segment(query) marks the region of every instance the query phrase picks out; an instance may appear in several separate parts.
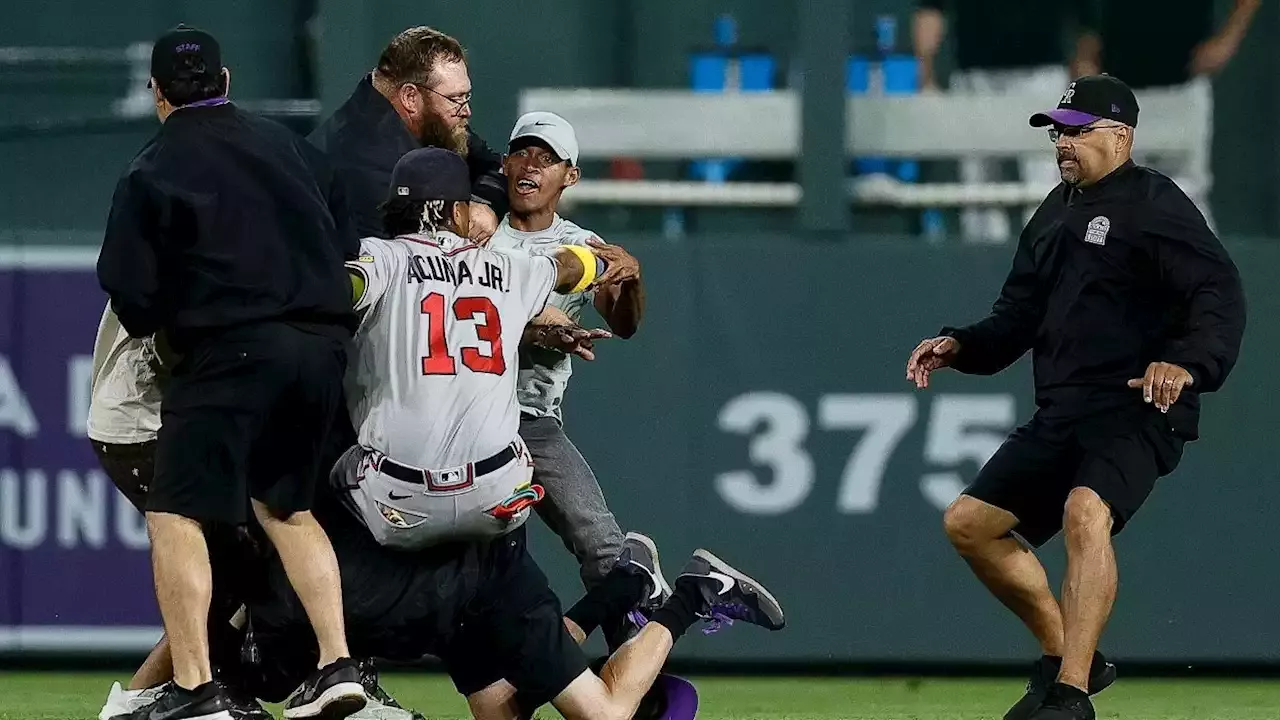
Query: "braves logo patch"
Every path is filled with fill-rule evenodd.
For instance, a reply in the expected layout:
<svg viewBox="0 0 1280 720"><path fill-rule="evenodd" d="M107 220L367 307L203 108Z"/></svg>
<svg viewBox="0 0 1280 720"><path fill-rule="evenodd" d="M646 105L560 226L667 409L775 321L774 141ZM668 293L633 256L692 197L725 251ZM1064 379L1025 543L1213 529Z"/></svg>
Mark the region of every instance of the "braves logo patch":
<svg viewBox="0 0 1280 720"><path fill-rule="evenodd" d="M1104 216L1096 216L1088 225L1084 239L1087 242L1098 245L1105 245L1106 238L1111 226L1110 220Z"/></svg>

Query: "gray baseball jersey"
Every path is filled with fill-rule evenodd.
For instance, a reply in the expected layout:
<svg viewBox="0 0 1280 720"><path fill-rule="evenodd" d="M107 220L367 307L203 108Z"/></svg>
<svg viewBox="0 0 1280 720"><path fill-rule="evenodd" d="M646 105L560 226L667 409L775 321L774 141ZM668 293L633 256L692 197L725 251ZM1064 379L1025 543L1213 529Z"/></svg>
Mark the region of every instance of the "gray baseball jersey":
<svg viewBox="0 0 1280 720"><path fill-rule="evenodd" d="M363 316L355 337L355 355L347 373L347 400L360 446L402 465L431 472L435 477L461 479L456 490L415 488L378 473L362 473L357 487L346 487L365 521L384 544L413 548L440 537L440 523L464 524L460 517L485 511L519 488L493 487L492 478L471 476L470 464L491 457L518 440L519 415L516 401L517 353L525 325L542 310L555 283L558 268L551 257L481 248L445 231L432 236L412 235L389 240L369 238L362 241L360 258L347 266L364 279L365 288L355 307ZM435 520L418 528L385 526L387 518L378 505L399 498L395 509L409 516ZM511 473L493 472L493 477L513 477ZM448 513L441 512L441 501L447 500Z"/></svg>
<svg viewBox="0 0 1280 720"><path fill-rule="evenodd" d="M573 370L570 355L541 348L520 348L517 396L521 411L539 417L549 416L561 420L561 403ZM498 249L522 249L533 254L545 254L553 252L561 245L586 245L587 239L595 237L594 233L556 215L550 227L543 231L525 232L512 228L505 217L490 240L489 246ZM580 321L583 309L594 301L594 291L565 295L553 292L548 303L562 310L575 322Z"/></svg>

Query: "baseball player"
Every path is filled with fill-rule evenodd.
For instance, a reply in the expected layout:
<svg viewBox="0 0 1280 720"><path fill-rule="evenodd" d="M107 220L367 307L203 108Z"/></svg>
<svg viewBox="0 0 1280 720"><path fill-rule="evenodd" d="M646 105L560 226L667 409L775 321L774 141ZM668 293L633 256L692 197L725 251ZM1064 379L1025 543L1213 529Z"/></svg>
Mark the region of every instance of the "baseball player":
<svg viewBox="0 0 1280 720"><path fill-rule="evenodd" d="M563 430L561 404L572 371L571 354L527 344L521 347L518 392L521 434L534 460L534 481L546 488L546 498L536 507L541 517L579 559L583 584L588 588L607 573L622 544L624 535L609 509L593 471ZM592 233L559 216L555 210L564 190L579 181L579 147L573 127L562 117L548 112L531 112L520 117L512 131L504 169L509 186L510 210L489 242L496 249L518 248L536 254L554 253L562 246L586 246L599 240ZM615 335L629 339L637 330L643 313L645 296L637 262L623 269L613 284L574 293L552 294L546 314L563 322L577 324L586 305L593 304ZM610 334L598 330L587 342ZM615 646L624 638L610 638Z"/></svg>
<svg viewBox="0 0 1280 720"><path fill-rule="evenodd" d="M543 492L531 482L532 469L519 432L516 379L518 345L528 321L541 312L552 291L578 292L622 278L629 254L614 245L566 246L547 256L483 248L466 241L470 194L467 167L460 155L426 147L406 154L397 164L384 214L388 239L366 238L352 271L355 307L362 314L347 393L360 442L334 466L334 497L345 507L332 511L317 505L317 516L332 540L343 577L345 619L357 653L404 659L430 654L440 658L477 718L513 718L550 701L567 718L630 718L657 676L675 641L699 620L740 620L775 630L784 626L783 610L767 589L704 550L697 550L668 594L651 540L628 535L613 569L640 582L602 582L588 597L591 606L565 623L556 597L527 550L523 521ZM270 602L249 607L256 642L266 659L311 648L298 634L309 632L305 614L277 562L272 570ZM595 676L577 643L607 615L633 607L637 598L664 598L642 631ZM613 601L638 589L621 608Z"/></svg>
<svg viewBox="0 0 1280 720"><path fill-rule="evenodd" d="M446 542L490 539L519 527L546 492L531 480L533 461L519 433L519 413L516 403L517 353L528 323L543 310L554 287L581 293L594 281L605 284L628 279L637 263L619 247L568 245L556 256L490 251L455 239L448 229L467 223L459 203L470 197L434 197L442 192L429 173L447 172L457 154L416 154L393 178L395 192L384 208L389 239L365 238L359 259L348 264L359 291L355 308L364 315L356 335L357 360L348 374L347 393L359 441L338 462L333 476L381 544L402 549L419 549ZM584 280L576 284L559 283L556 276L578 271L585 263ZM622 549L621 536L608 563L609 567ZM608 262L608 269L597 275L596 262Z"/></svg>

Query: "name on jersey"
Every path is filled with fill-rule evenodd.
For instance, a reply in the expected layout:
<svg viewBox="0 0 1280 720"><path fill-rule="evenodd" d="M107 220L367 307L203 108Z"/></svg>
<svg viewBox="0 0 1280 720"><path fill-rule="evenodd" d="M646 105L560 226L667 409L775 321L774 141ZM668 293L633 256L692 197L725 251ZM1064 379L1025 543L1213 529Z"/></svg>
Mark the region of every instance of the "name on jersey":
<svg viewBox="0 0 1280 720"><path fill-rule="evenodd" d="M501 267L487 261L483 263L483 267L474 272L464 259L454 260L450 258L436 256L430 257L414 254L408 264L408 272L407 283L442 282L458 286L465 283L475 284L502 292L511 292Z"/></svg>

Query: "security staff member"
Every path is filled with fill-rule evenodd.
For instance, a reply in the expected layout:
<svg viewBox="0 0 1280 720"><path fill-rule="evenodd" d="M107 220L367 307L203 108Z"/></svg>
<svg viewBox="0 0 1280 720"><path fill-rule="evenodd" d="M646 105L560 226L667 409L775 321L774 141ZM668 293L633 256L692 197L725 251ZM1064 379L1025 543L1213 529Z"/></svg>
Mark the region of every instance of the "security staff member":
<svg viewBox="0 0 1280 720"><path fill-rule="evenodd" d="M345 717L366 704L358 670L348 657L337 564L327 537L309 513L319 446L337 414L349 340L354 324L344 257L358 253L357 239L348 227L341 191L321 154L286 128L240 111L226 96L230 79L214 37L181 25L156 41L151 58L151 84L161 128L119 179L97 268L99 279L123 328L134 338L160 334L180 358L164 391L152 483L145 502L157 596L173 659L174 685L142 718L230 720L228 701L212 681L206 623L210 604L210 563L200 522L245 525L250 506L278 553L316 631L322 665L286 707L287 718Z"/></svg>
<svg viewBox="0 0 1280 720"><path fill-rule="evenodd" d="M333 166L348 184L353 216L361 237L384 237L380 208L396 162L409 151L422 147L439 147L457 152L468 161L472 190L470 238L478 242L487 241L508 209L507 188L500 157L470 127L472 91L463 48L457 40L433 28L422 26L405 29L382 50L376 69L362 79L349 99L309 136L309 140L328 155Z"/></svg>
<svg viewBox="0 0 1280 720"><path fill-rule="evenodd" d="M1070 84L1055 109L1031 117L1033 127L1049 126L1063 182L1047 197L1022 233L1011 271L989 317L969 326L942 329L941 336L922 341L909 358L906 377L926 388L931 371L948 366L969 374L995 374L1032 349L1038 412L1014 432L944 515L950 541L988 588L1026 624L1044 649L1026 694L1005 717L1014 720L1092 720L1095 714L1088 696L1112 683L1116 672L1095 650L1116 594L1117 572L1111 535L1119 532L1147 498L1157 479L1176 468L1185 442L1198 438L1199 395L1219 389L1236 361L1245 323L1245 302L1237 269L1190 199L1167 177L1130 161L1139 111L1132 91L1115 77L1085 76ZM1037 548L1065 527L1068 564L1059 606L1033 553L1010 535L1014 532Z"/></svg>

